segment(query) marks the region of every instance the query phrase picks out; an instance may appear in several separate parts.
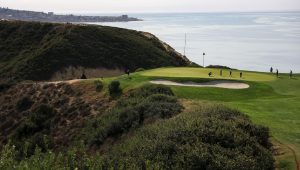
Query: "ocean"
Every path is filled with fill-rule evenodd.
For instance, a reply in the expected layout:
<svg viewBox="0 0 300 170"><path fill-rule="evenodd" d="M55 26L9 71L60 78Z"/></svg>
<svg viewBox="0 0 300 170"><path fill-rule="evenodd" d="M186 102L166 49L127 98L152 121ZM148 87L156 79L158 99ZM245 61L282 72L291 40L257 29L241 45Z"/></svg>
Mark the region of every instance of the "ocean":
<svg viewBox="0 0 300 170"><path fill-rule="evenodd" d="M186 33L186 56L192 61L202 65L203 61L203 53L206 53L205 58L205 66L210 65L222 65L244 70L263 71L269 71L270 67L277 69L281 72L287 72L291 71L300 73L300 12L261 12L259 13L185 13L143 14L127 14L130 16L142 19L144 21L121 23L97 23L97 24L131 29L148 32L152 33L162 40L169 44L179 52L184 54L185 35Z"/></svg>

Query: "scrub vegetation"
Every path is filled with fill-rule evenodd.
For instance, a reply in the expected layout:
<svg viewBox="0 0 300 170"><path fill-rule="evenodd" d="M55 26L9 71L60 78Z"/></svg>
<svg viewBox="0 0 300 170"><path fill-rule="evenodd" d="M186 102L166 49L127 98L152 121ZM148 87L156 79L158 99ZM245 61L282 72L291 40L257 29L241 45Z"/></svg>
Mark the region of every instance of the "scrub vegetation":
<svg viewBox="0 0 300 170"><path fill-rule="evenodd" d="M120 69L130 69L132 72L139 68L154 68L164 66L186 66L190 64L189 60L178 53L168 45L162 42L153 35L147 33L124 29L104 26L72 24L65 24L30 22L13 21L0 21L0 78L3 80L48 80L53 76L60 72L67 68L72 68L71 73L74 73L73 78L77 78L75 74L79 70L93 68ZM72 78L69 74L68 78Z"/></svg>
<svg viewBox="0 0 300 170"><path fill-rule="evenodd" d="M242 169L273 169L274 165L268 127L254 125L248 117L239 111L230 109L222 105L214 104L205 104L193 106L186 110L170 88L160 85L145 85L139 88L130 91L115 101L113 105L103 113L91 119L86 120L85 126L79 132L77 136L70 143L72 147L58 148L51 145L51 137L52 125L57 115L55 109L45 105L41 105L15 128L12 132L11 138L7 144L2 146L0 166L1 169L82 169L108 169L112 168L123 169Z"/></svg>

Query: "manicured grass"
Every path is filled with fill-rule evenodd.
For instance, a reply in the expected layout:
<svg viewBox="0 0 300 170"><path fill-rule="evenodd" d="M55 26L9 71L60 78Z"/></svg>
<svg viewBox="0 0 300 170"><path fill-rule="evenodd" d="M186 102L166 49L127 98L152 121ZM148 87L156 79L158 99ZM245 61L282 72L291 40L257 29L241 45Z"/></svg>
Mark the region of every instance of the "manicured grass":
<svg viewBox="0 0 300 170"><path fill-rule="evenodd" d="M249 72L243 71L244 78L240 80L238 70L233 71L233 76L232 78L228 76L229 72L228 70L223 70L223 77L219 76L219 69L186 68L181 67L179 68L162 68L145 71L132 74L130 79L126 76L121 76L116 78L104 79L107 83L113 79L116 79L120 81L125 92L126 91L138 87L154 79L164 79L181 82L187 81L202 82L210 81L216 79L226 79L236 81L244 81L250 85L249 89L234 90L230 89L212 88L186 87L172 86L172 89L178 97L192 101L222 103L233 108L236 108L250 116L250 117L255 123L267 126L270 128L272 136L283 144L283 145L291 147L296 153L299 158L300 154L300 78L298 78L300 75L296 75L296 78L291 79L285 74L281 74L279 79L274 75L267 73ZM286 150L288 151L283 155L276 157L278 166L289 169L295 166L294 158L290 150ZM213 71L214 77L210 78L208 76L209 71Z"/></svg>
<svg viewBox="0 0 300 170"><path fill-rule="evenodd" d="M229 77L229 70L227 70L223 69L223 76L220 76L220 69L199 68L195 68L189 67L191 68L185 67L178 67L174 68L163 68L155 69L141 73L141 75L146 76L168 77L180 77L201 78L209 78L207 73L212 72L214 76L210 78L213 79L230 79L235 80L256 81L271 81L275 79L275 76L270 74L262 73L250 72L246 71L242 71L243 73L243 77L241 80L240 75L241 70L232 70L232 77Z"/></svg>

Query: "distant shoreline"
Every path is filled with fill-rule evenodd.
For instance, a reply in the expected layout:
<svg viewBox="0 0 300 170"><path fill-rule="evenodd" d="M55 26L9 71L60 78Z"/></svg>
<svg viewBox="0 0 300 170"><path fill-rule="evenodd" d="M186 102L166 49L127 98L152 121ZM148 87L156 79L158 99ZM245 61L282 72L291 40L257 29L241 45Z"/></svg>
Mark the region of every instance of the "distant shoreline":
<svg viewBox="0 0 300 170"><path fill-rule="evenodd" d="M91 22L89 23L98 22L124 22L137 21L141 21L140 19L132 17L127 16L129 15L111 16L97 16L77 15L70 14L68 15L56 14L53 12L47 12L49 13L32 11L21 10L17 10L6 8L1 8L0 6L0 20L18 20L27 21L48 22L55 22L59 23L76 22Z"/></svg>

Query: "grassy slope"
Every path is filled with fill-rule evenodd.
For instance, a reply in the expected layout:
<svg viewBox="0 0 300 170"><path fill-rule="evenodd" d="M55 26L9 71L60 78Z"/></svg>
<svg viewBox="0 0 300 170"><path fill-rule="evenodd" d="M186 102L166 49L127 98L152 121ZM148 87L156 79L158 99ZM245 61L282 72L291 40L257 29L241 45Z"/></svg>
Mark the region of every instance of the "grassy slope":
<svg viewBox="0 0 300 170"><path fill-rule="evenodd" d="M223 77L216 76L212 78L231 79L238 81L245 81L250 84L250 89L236 90L213 88L183 87L173 86L172 89L178 97L185 99L202 102L205 101L221 103L240 110L244 112L250 116L254 122L260 124L268 126L271 130L274 139L278 140L286 146L292 147L295 151L297 155L300 155L300 91L299 87L300 83L300 78L289 79L287 75L283 75L278 79L273 75L265 73L248 72L244 70L244 79L238 79L238 71L234 71L233 78L228 78L228 70L223 70ZM197 81L195 82L209 81L207 74L211 71L216 74L219 74L219 69L185 68L161 68L152 70L136 73L129 79L125 76L118 77L117 79L121 81L122 86L126 90L134 88L146 83L150 80L163 78L178 81ZM295 166L294 158L290 150L286 150L285 154L277 157L279 164L288 168L292 170ZM109 81L112 79L105 79L104 82Z"/></svg>
<svg viewBox="0 0 300 170"><path fill-rule="evenodd" d="M155 37L147 37L140 32L125 29L102 26L86 25L57 24L32 22L2 21L0 24L0 77L4 78L13 77L17 79L40 80L47 80L56 72L69 66L92 68L106 67L107 68L127 68L134 70L141 67L146 68L154 68L164 66L184 66L189 64L189 61L181 56L171 49L166 50L165 46Z"/></svg>
<svg viewBox="0 0 300 170"><path fill-rule="evenodd" d="M270 82L264 82L274 88L275 92L281 94L288 95L288 97L282 98L264 99L260 99L260 98L247 101L237 102L232 102L228 104L238 108L242 111L250 115L253 120L258 123L266 125L272 130L272 134L276 139L294 149L299 159L300 151L300 88L300 79L289 79L287 75L282 75L278 80ZM281 157L283 159L282 163L286 162L286 163L290 162L294 163L293 158L291 154L287 154Z"/></svg>

